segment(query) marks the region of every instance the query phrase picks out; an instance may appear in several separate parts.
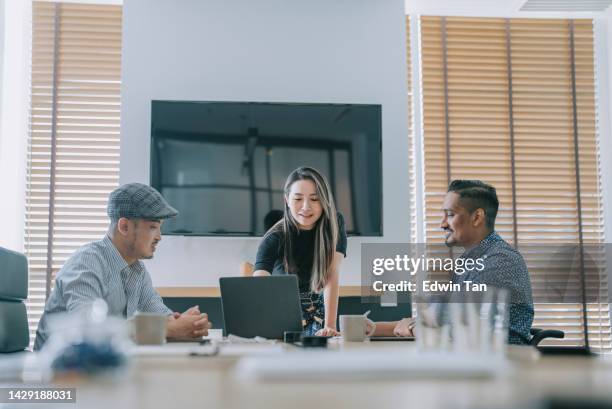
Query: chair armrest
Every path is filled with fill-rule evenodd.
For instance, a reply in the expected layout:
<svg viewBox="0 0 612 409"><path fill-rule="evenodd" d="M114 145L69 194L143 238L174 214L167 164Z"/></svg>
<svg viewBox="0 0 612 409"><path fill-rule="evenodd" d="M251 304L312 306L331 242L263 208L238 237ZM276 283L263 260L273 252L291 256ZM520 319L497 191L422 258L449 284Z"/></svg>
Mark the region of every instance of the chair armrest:
<svg viewBox="0 0 612 409"><path fill-rule="evenodd" d="M542 331L544 329L540 328L532 327L530 330L530 334L533 336Z"/></svg>
<svg viewBox="0 0 612 409"><path fill-rule="evenodd" d="M565 334L563 331L559 330L532 328L529 333L533 336L529 343L533 346L537 346L543 339L548 338L556 338L560 339L564 338Z"/></svg>

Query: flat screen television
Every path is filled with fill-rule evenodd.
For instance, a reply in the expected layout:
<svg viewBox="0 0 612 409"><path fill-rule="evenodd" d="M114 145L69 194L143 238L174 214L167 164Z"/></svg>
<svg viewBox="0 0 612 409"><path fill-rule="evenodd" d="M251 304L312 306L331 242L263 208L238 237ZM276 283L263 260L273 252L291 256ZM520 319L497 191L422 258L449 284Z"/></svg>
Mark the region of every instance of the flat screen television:
<svg viewBox="0 0 612 409"><path fill-rule="evenodd" d="M150 182L181 214L164 222L161 232L171 235L261 236L265 233L264 220L270 212L283 209L283 185L290 172L301 165L314 167L326 176L331 186L338 210L344 215L348 235L382 236L382 154L381 105L355 104L241 102L157 101L152 101Z"/></svg>

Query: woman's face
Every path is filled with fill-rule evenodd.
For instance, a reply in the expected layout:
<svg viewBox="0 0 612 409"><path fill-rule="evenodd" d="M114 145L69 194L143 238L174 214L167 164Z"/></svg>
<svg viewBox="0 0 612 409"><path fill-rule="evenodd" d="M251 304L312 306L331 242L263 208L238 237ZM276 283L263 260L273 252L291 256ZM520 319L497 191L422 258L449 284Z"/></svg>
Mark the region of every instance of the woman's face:
<svg viewBox="0 0 612 409"><path fill-rule="evenodd" d="M311 230L322 215L322 208L321 203L317 194L315 184L310 180L298 180L291 185L289 193L285 200L286 200L292 216L298 224L298 227L303 230Z"/></svg>

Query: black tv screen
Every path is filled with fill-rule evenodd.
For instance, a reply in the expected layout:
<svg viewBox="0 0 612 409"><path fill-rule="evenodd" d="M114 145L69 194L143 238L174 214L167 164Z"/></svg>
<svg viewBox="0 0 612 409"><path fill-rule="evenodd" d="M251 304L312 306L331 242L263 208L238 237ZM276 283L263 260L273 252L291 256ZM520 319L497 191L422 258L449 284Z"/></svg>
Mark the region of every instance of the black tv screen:
<svg viewBox="0 0 612 409"><path fill-rule="evenodd" d="M151 183L181 214L164 222L162 229L163 234L192 235L229 235L260 236L265 233L264 219L271 211L283 209L283 185L290 172L300 166L311 166L323 173L330 182L338 210L344 215L348 235L382 236L382 164L381 105L359 104L225 102L152 101L151 152Z"/></svg>

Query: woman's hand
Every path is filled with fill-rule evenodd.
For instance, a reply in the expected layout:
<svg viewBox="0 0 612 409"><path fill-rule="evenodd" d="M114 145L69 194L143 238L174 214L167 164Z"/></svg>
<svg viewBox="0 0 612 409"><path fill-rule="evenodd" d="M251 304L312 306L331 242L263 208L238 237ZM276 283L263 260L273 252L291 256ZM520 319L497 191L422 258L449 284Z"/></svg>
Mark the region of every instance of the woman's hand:
<svg viewBox="0 0 612 409"><path fill-rule="evenodd" d="M398 322L393 331L394 335L400 337L405 337L414 336L414 328L416 324L415 318L404 318Z"/></svg>
<svg viewBox="0 0 612 409"><path fill-rule="evenodd" d="M317 331L315 335L318 336L339 336L340 334L336 329L328 326L325 327Z"/></svg>
<svg viewBox="0 0 612 409"><path fill-rule="evenodd" d="M376 332L377 324L371 320L370 319L366 319L366 332L367 336L375 336Z"/></svg>

